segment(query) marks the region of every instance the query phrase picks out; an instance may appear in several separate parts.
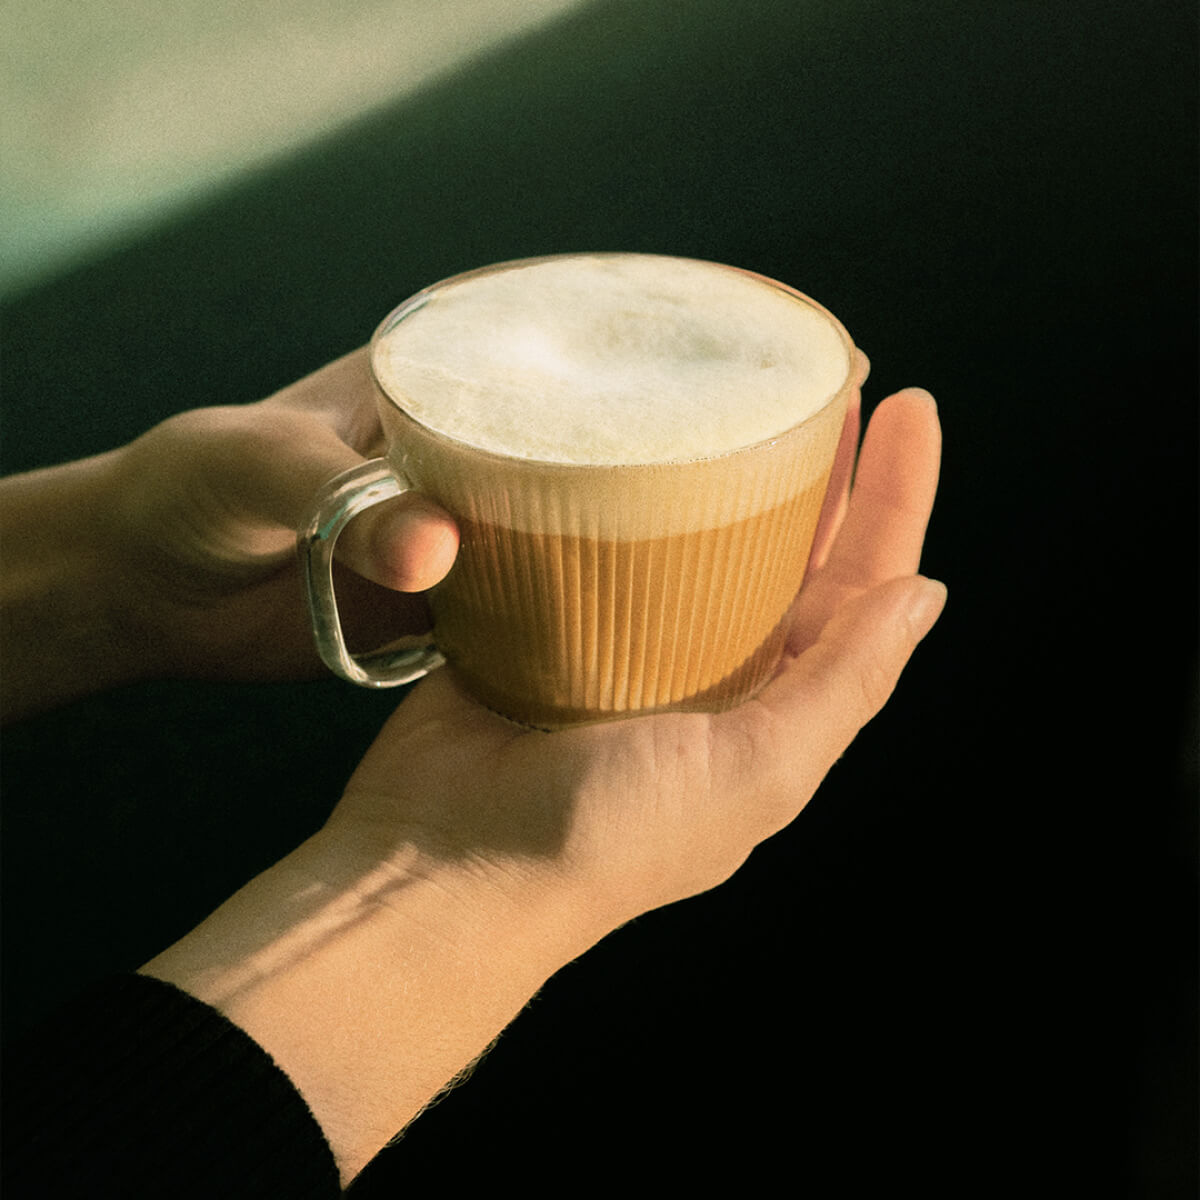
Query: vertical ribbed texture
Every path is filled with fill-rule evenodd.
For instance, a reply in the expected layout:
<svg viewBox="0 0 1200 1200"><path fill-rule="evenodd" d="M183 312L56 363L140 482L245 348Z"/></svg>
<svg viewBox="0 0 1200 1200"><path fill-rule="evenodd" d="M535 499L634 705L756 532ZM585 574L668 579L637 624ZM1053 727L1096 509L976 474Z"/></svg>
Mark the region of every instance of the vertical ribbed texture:
<svg viewBox="0 0 1200 1200"><path fill-rule="evenodd" d="M667 708L721 709L754 692L774 670L785 634L780 626L800 586L849 396L849 387L811 419L770 443L705 460L673 464L584 468L500 458L459 446L408 421L395 431L398 473L457 517L462 537L456 567L430 595L439 647L478 699L519 722L547 727Z"/></svg>
<svg viewBox="0 0 1200 1200"><path fill-rule="evenodd" d="M687 511L663 511L663 525L702 524L701 530L667 537L622 539L620 513L603 512L603 529L592 506L571 507L571 492L539 491L545 482L535 476L527 495L511 496L530 520L573 532L554 535L509 529L497 520L505 503L486 494L462 523L462 547L452 580L434 595L436 631L441 648L484 702L524 723L548 725L670 707L722 708L753 692L773 670L781 644L780 623L800 585L824 491L824 475L812 483L809 463L777 458L742 483L752 492L732 497L719 487L708 497L690 491L676 501ZM727 515L734 506L757 514L730 522Z"/></svg>

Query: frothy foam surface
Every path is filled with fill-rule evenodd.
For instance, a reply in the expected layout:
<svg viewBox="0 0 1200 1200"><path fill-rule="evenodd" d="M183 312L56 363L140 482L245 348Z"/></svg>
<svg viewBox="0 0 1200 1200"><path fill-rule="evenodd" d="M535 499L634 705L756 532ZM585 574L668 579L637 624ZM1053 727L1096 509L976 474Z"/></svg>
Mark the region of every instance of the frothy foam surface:
<svg viewBox="0 0 1200 1200"><path fill-rule="evenodd" d="M425 426L473 446L513 457L579 464L639 464L709 457L777 436L820 409L845 383L850 367L846 344L826 315L763 281L713 264L648 255L596 255L545 260L478 276L439 289L377 340L373 360L376 377L393 401Z"/></svg>

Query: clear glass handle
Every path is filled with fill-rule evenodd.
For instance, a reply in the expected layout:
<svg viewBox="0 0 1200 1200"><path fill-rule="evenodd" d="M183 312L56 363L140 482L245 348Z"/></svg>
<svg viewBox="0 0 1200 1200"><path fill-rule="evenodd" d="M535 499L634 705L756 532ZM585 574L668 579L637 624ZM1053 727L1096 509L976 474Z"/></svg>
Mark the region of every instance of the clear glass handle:
<svg viewBox="0 0 1200 1200"><path fill-rule="evenodd" d="M445 661L431 639L423 646L385 649L363 655L351 655L344 638L333 582L333 555L338 536L352 518L369 507L408 491L408 485L398 479L386 459L380 458L367 461L329 480L315 496L308 520L298 533L298 551L317 648L323 661L338 676L365 687L386 688L410 683L442 665Z"/></svg>

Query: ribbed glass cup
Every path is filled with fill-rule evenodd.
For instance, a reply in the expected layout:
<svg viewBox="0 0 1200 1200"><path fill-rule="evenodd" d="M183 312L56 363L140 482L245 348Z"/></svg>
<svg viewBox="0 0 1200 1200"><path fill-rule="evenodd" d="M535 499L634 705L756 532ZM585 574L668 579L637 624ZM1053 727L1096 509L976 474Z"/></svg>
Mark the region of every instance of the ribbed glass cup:
<svg viewBox="0 0 1200 1200"><path fill-rule="evenodd" d="M838 321L808 298L764 277L763 286L777 288L824 315L844 340L848 365L845 381L814 414L777 437L713 457L648 464L596 466L508 457L468 445L419 424L376 382L389 462L399 480L445 507L459 523L461 548L451 573L429 595L437 646L475 698L518 723L548 729L665 710L722 710L754 694L774 674L786 636L785 617L801 585L849 400L858 387L853 343ZM394 311L378 328L376 343L428 297L428 289Z"/></svg>

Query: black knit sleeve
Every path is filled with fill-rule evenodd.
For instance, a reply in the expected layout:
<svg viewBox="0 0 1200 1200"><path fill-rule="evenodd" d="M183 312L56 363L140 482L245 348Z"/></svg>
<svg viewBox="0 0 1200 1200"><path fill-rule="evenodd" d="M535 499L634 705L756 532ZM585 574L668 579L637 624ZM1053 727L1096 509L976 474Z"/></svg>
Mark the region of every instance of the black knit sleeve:
<svg viewBox="0 0 1200 1200"><path fill-rule="evenodd" d="M171 985L137 974L104 981L6 1054L3 1075L3 1150L0 1167L5 1200L29 1197L99 1197L234 1200L238 1198L321 1200L342 1195L335 1163L319 1125L288 1078L257 1043L217 1011Z"/></svg>

